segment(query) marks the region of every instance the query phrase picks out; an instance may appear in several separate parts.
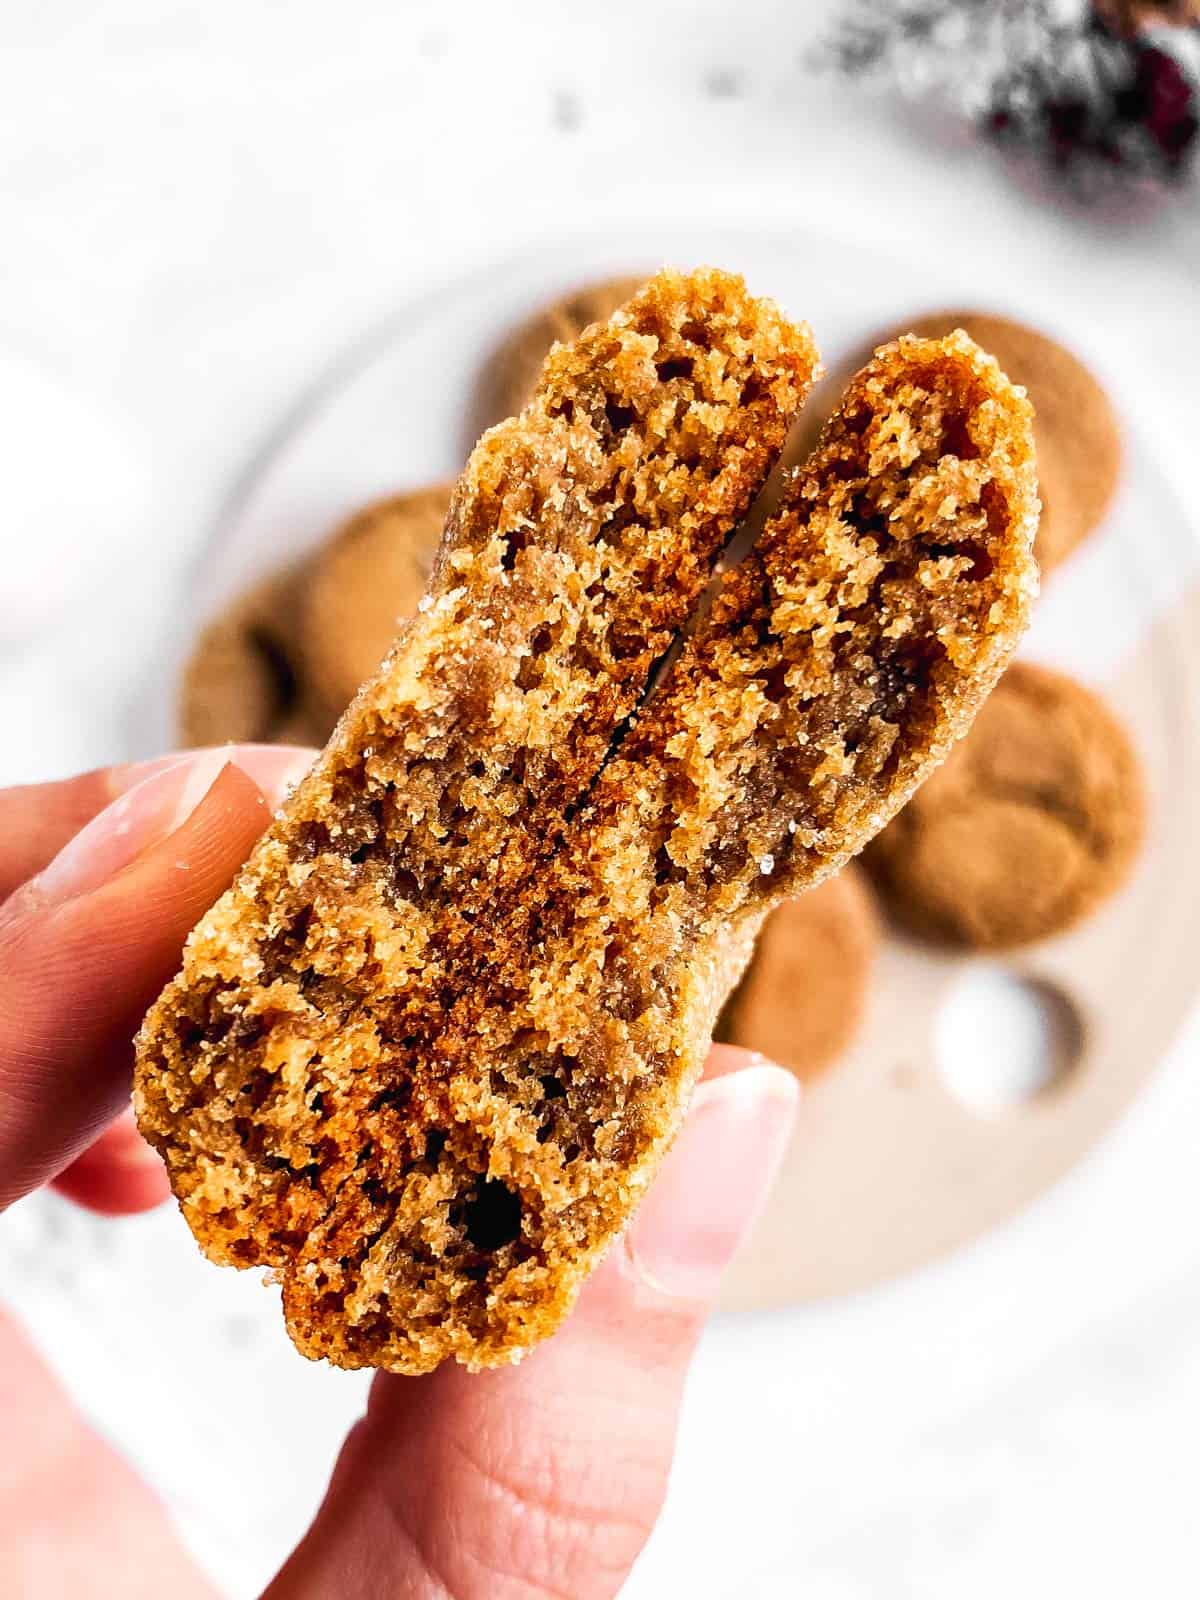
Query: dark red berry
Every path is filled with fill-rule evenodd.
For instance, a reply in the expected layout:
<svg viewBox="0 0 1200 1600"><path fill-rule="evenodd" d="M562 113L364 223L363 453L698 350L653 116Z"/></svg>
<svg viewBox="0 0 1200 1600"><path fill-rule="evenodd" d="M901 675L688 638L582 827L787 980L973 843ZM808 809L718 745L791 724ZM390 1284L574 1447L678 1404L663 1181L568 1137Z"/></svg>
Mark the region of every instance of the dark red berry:
<svg viewBox="0 0 1200 1600"><path fill-rule="evenodd" d="M1164 51L1153 46L1143 46L1139 52L1136 82L1143 100L1142 123L1171 163L1178 164L1196 137L1200 124L1197 117L1196 96L1178 62Z"/></svg>

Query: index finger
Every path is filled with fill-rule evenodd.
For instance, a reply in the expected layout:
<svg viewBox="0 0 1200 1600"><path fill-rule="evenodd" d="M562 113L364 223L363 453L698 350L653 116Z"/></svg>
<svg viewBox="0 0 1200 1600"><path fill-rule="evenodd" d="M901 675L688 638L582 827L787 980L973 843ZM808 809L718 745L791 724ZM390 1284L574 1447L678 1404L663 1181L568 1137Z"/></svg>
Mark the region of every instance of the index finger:
<svg viewBox="0 0 1200 1600"><path fill-rule="evenodd" d="M43 869L73 836L102 810L142 780L177 762L193 759L197 751L178 751L146 762L120 764L92 770L65 780L0 789L0 902ZM228 746L228 759L248 775L274 808L282 799L287 786L295 782L316 753L299 746L245 744Z"/></svg>

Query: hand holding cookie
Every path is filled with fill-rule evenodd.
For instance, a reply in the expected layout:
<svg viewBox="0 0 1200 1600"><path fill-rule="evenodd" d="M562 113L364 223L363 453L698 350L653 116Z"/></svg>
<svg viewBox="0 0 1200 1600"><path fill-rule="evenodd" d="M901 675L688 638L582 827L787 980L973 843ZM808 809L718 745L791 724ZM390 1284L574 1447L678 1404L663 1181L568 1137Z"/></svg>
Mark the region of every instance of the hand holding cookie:
<svg viewBox="0 0 1200 1600"><path fill-rule="evenodd" d="M654 1194L543 1360L478 1381L455 1369L418 1382L379 1378L366 1415L347 1440L318 1520L268 1592L275 1597L362 1596L389 1591L488 1597L509 1582L535 1593L570 1581L572 1595L599 1600L621 1582L657 1516L665 1486L685 1368L723 1269L757 1212L790 1129L796 1095L791 1076L729 1048L716 1050ZM126 1214L156 1205L166 1195L166 1174L129 1122L130 1033L148 998L177 963L187 928L234 875L275 808L313 759L313 751L232 746L0 793L0 1199L0 1209L48 1181L93 1211ZM134 1600L212 1600L213 1592L185 1553L158 1500L84 1420L10 1320L0 1311L0 1397L4 1401L6 1465L25 1467L0 1484L0 1593L79 1593L80 1574L103 1573L106 1590Z"/></svg>

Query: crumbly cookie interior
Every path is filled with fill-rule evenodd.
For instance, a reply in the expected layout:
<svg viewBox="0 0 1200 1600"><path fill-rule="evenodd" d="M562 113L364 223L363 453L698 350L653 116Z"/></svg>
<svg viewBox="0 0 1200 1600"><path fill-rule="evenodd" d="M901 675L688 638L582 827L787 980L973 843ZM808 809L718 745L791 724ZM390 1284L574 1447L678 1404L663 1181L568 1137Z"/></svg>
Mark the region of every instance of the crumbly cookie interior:
<svg viewBox="0 0 1200 1600"><path fill-rule="evenodd" d="M1036 507L1029 404L963 334L886 346L856 379L750 555L732 573L652 695L639 706L653 667L693 607L724 539L765 477L814 364L810 342L720 274L656 278L615 321L552 355L531 411L482 440L456 497L428 601L230 892L206 918L141 1035L137 1098L142 1128L161 1150L199 1242L214 1258L279 1267L290 1333L302 1351L338 1362L423 1372L451 1355L473 1367L515 1358L559 1324L590 1268L629 1216L675 1131L722 1004L770 907L833 871L883 825L961 733L1005 664L1028 617Z"/></svg>

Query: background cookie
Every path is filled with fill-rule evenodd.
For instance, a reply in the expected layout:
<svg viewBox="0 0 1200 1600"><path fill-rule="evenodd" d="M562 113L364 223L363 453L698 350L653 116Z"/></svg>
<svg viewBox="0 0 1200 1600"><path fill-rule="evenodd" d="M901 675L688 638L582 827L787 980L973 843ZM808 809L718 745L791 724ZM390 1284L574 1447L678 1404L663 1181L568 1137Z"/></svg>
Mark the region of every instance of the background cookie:
<svg viewBox="0 0 1200 1600"><path fill-rule="evenodd" d="M257 584L203 630L186 666L181 687L178 717L181 744L197 747L230 741L271 742L281 739L285 728L292 739L305 724L296 643L297 602L302 579L301 568L291 568Z"/></svg>
<svg viewBox="0 0 1200 1600"><path fill-rule="evenodd" d="M326 734L364 680L373 675L393 641L401 621L413 613L423 593L446 518L452 485L440 484L374 502L352 517L335 535L314 564L301 601L302 659L314 708L324 717Z"/></svg>
<svg viewBox="0 0 1200 1600"><path fill-rule="evenodd" d="M643 276L624 276L590 283L562 299L552 302L521 323L493 353L482 376L478 400L480 429L517 413L526 403L539 376L543 362L553 342L571 342L586 326L608 317L637 291L645 280Z"/></svg>
<svg viewBox="0 0 1200 1600"><path fill-rule="evenodd" d="M1000 681L968 736L871 847L865 858L897 919L920 934L978 948L1012 947L1054 934L1079 921L1120 884L1133 860L1144 832L1144 801L1140 767L1127 735L1101 701L1080 683L1042 667L1016 662Z"/></svg>
<svg viewBox="0 0 1200 1600"><path fill-rule="evenodd" d="M1026 387L1035 407L1035 430L1042 513L1035 549L1042 571L1050 571L1101 523L1116 490L1122 454L1119 428L1109 397L1094 376L1071 351L1033 328L999 316L974 311L950 311L922 316L896 330L937 338L959 326L996 358L1011 380Z"/></svg>
<svg viewBox="0 0 1200 1600"><path fill-rule="evenodd" d="M714 1037L752 1049L793 1070L802 1079L813 1079L842 1053L859 1027L865 1008L872 966L879 939L879 920L871 888L862 870L852 863L817 887L777 908L765 921L748 971L722 1014Z"/></svg>

